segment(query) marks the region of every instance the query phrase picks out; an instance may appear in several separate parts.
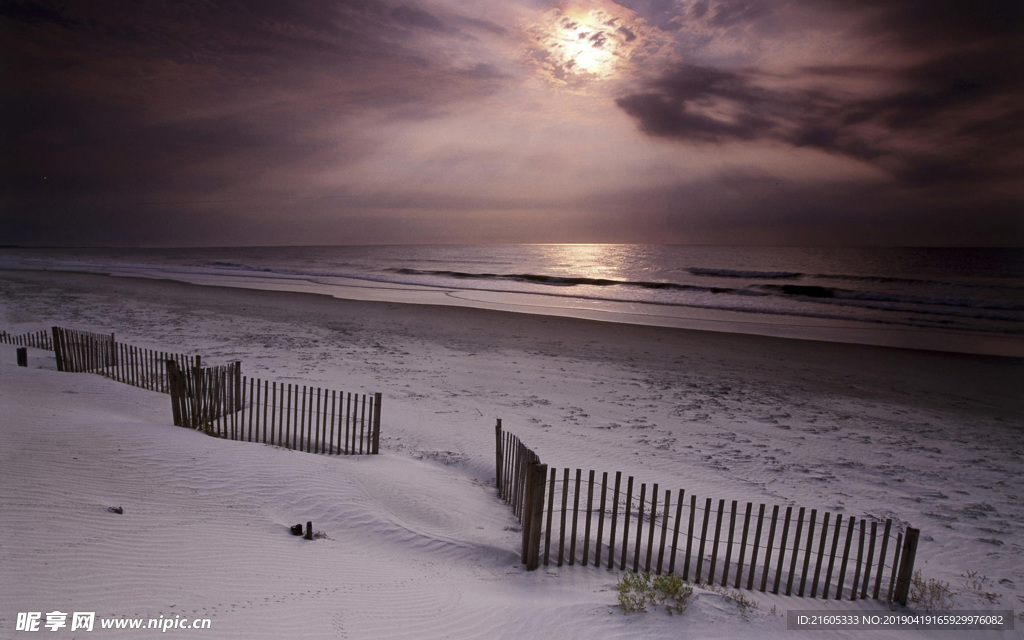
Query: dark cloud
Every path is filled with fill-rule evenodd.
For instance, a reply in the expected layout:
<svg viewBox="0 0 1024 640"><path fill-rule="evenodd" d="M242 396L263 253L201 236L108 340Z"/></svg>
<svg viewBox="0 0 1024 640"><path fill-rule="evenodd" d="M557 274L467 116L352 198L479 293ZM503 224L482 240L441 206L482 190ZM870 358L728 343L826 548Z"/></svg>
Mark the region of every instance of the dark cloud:
<svg viewBox="0 0 1024 640"><path fill-rule="evenodd" d="M789 127L786 121L792 112L805 109L809 95L785 95L759 88L743 73L683 63L648 83L647 90L617 98L617 105L637 120L642 130L650 135L675 138L687 141L719 143L734 141L784 137ZM729 117L720 115L718 107L728 107Z"/></svg>
<svg viewBox="0 0 1024 640"><path fill-rule="evenodd" d="M861 11L858 29L890 29L886 34L907 36L900 44L914 43L915 49L905 57L918 61L904 65L817 64L796 68L781 82L777 73L750 67L731 69L690 63L676 65L646 82L642 89L617 98L616 104L635 119L644 133L691 143L725 143L741 141L765 141L800 148L813 148L877 165L911 188L948 187L955 185L978 191L998 183L1012 180L1019 165L1024 133L1024 92L1020 62L1024 54L1019 38L1002 38L1014 29L1006 23L1020 25L1020 3L884 2L865 1L845 3L842 12ZM690 10L711 15L711 22L758 21L760 11L747 2L697 3ZM860 93L844 85L857 80L866 80L887 89ZM920 33L927 24L928 37Z"/></svg>
<svg viewBox="0 0 1024 640"><path fill-rule="evenodd" d="M0 18L36 25L44 23L54 24L63 27L69 27L74 24L69 20L55 7L35 2L23 1L13 1L0 5Z"/></svg>
<svg viewBox="0 0 1024 640"><path fill-rule="evenodd" d="M897 34L901 40L918 46L925 45L947 46L953 44L1019 38L1024 21L1024 4L1015 0L981 0L973 2L963 2L959 0L826 0L825 4L835 9L864 17L861 28L862 32L870 35Z"/></svg>
<svg viewBox="0 0 1024 640"><path fill-rule="evenodd" d="M408 31L439 32L462 39L502 30L494 23L455 16L448 21L408 2L397 6L358 0L315 0L299 3L253 0L227 5L217 2L84 3L68 5L43 0L0 4L0 144L0 216L9 230L54 227L82 231L76 220L90 219L101 230L106 221L126 221L130 207L142 207L136 220L140 236L166 231L154 204L169 203L168 219L186 219L190 208L211 212L210 203L220 203L223 217L262 198L287 203L291 197L322 193L322 187L307 185L305 175L329 167L340 172L349 163L372 152L357 134L346 135L344 123L367 113L383 119L429 118L453 104L489 95L508 76L485 61L454 69L448 60L417 48Z"/></svg>

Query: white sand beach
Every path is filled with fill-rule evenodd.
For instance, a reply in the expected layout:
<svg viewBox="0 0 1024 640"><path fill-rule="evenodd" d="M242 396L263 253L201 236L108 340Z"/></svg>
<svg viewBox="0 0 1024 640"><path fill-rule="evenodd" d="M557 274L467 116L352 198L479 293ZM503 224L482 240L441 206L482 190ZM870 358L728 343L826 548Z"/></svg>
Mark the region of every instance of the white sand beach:
<svg viewBox="0 0 1024 640"><path fill-rule="evenodd" d="M18 612L95 611L98 618L211 619L209 630L169 629L168 638L854 638L866 633L786 631L787 609L886 613L890 607L877 601L835 602L742 591L756 606L743 606L727 595L698 588L681 617L655 610L627 615L617 608L616 572L576 565L526 572L518 560L519 524L494 489L494 426L496 418L553 466L615 471L713 498L791 505L890 519L922 530L916 565L926 579L949 583L953 610L1016 610L1016 632L945 632L941 637L1021 638L1024 604L1024 393L1023 360L652 327L454 307L343 300L309 294L235 289L88 274L1 271L0 328L15 334L58 326L108 333L136 346L201 355L214 363L239 360L248 376L384 395L380 456L321 456L214 438L172 425L169 398L93 375L58 373L51 352L29 348L29 368L16 367L14 346L0 344L0 638L33 637L14 630ZM53 637L143 637L156 631L100 630L62 631ZM288 526L309 521L324 536L311 542L288 534ZM876 637L933 638L936 631L899 631Z"/></svg>

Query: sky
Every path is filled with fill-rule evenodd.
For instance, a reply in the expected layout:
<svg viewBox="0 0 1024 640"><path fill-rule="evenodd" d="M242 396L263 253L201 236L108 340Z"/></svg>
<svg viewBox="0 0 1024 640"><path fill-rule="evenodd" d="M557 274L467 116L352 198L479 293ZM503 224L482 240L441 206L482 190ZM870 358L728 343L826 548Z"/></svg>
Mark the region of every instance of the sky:
<svg viewBox="0 0 1024 640"><path fill-rule="evenodd" d="M96 1L4 0L0 13L0 245L175 246L403 243L632 242L689 244L1024 246L1024 4L1018 0L599 0L572 2L525 0Z"/></svg>

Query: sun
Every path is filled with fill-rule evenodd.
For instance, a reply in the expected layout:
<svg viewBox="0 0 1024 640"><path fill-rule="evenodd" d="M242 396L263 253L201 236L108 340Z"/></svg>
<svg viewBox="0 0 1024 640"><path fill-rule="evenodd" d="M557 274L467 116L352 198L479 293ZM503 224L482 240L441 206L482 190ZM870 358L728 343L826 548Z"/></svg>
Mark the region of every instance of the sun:
<svg viewBox="0 0 1024 640"><path fill-rule="evenodd" d="M610 76L615 70L618 41L608 33L615 26L603 13L595 10L586 11L577 9L568 11L557 17L548 44L567 72L579 74L590 74L599 78Z"/></svg>
<svg viewBox="0 0 1024 640"><path fill-rule="evenodd" d="M549 10L537 21L527 26L526 31L531 41L528 56L541 72L553 83L576 88L596 82L611 80L620 75L629 65L634 53L643 42L644 28L631 12L616 4L591 3L590 5Z"/></svg>

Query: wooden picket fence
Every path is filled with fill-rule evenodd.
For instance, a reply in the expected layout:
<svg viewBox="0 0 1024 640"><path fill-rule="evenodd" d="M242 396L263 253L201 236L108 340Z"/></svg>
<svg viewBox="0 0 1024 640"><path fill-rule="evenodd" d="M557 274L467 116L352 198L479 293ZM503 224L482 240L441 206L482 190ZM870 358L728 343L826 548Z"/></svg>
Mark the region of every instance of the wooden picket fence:
<svg viewBox="0 0 1024 640"><path fill-rule="evenodd" d="M205 368L201 357L140 348L117 342L114 335L53 327L50 332L43 331L15 336L0 331L0 342L54 350L58 371L97 373L120 382L171 395L173 424L202 430L224 438L269 444L312 453L337 454L379 454L382 394L362 394L268 381L242 376L240 362Z"/></svg>
<svg viewBox="0 0 1024 640"><path fill-rule="evenodd" d="M162 393L170 393L165 363L169 359L175 361L180 367L190 369L201 365L201 357L184 355L141 348L117 342L114 334L104 334L53 327L51 344L54 351L58 371L71 372L90 372L100 374L122 383Z"/></svg>
<svg viewBox="0 0 1024 640"><path fill-rule="evenodd" d="M53 327L53 341L58 371L67 372L93 372L104 371L113 367L117 361L117 357L114 334L104 334Z"/></svg>
<svg viewBox="0 0 1024 640"><path fill-rule="evenodd" d="M194 367L186 370L172 359L166 362L171 391L174 424L199 429L223 438L274 445L310 453L337 454L379 454L382 393L371 396L249 378L242 375L239 363L211 368Z"/></svg>
<svg viewBox="0 0 1024 640"><path fill-rule="evenodd" d="M12 335L5 331L0 331L0 343L5 344L9 344L24 347L30 347L45 350L53 351L53 345L50 332L46 330L39 330L39 331L16 335Z"/></svg>
<svg viewBox="0 0 1024 640"><path fill-rule="evenodd" d="M145 349L117 342L114 335L52 327L50 331L44 330L14 336L5 331L0 331L0 343L5 343L54 351L58 372L89 372L96 373L126 384L164 393L170 393L164 364L167 359L174 359L180 366L190 368L201 364L201 357Z"/></svg>
<svg viewBox="0 0 1024 640"><path fill-rule="evenodd" d="M241 398L238 390L241 379L241 366L239 361L225 365L206 367L199 365L183 368L175 359L167 359L164 363L168 385L168 391L171 397L173 423L177 426L181 426L208 431L220 426L221 419L242 409Z"/></svg>
<svg viewBox="0 0 1024 640"><path fill-rule="evenodd" d="M691 582L803 597L894 600L906 606L920 531L909 527L898 532L891 519L881 521L825 512L819 520L817 509L772 506L766 519L766 505L760 504L755 512L749 501L742 510L737 502L705 498L702 506L695 495L686 496L685 490L659 492L659 485L642 483L636 495L634 478L628 475L623 492L623 474L615 471L613 484L605 471L598 480L591 469L584 480L582 470L550 468L515 436L502 431L500 419L496 427L496 483L499 496L506 501L522 524L522 561L530 571L542 564L600 566L614 569L676 574ZM852 582L846 581L852 567Z"/></svg>

